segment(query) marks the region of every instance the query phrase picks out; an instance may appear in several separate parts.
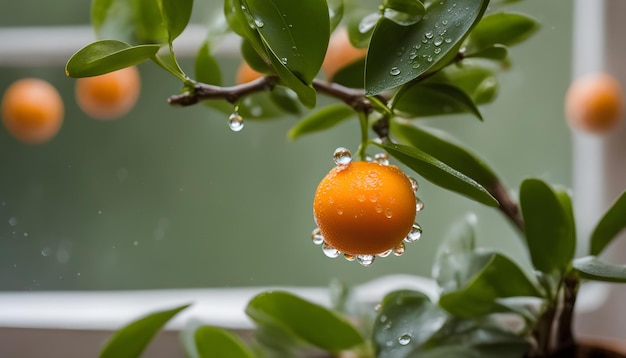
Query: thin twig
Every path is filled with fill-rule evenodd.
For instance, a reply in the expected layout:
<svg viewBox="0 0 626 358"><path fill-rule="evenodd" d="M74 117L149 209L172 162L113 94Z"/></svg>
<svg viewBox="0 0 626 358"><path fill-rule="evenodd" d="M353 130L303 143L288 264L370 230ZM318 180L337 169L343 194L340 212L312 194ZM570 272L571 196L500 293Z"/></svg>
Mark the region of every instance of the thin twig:
<svg viewBox="0 0 626 358"><path fill-rule="evenodd" d="M509 195L507 190L500 181L495 181L489 190L492 195L497 199L500 204L498 208L509 220L516 227L523 232L524 230L524 224L522 215L518 205L513 200Z"/></svg>
<svg viewBox="0 0 626 358"><path fill-rule="evenodd" d="M168 103L173 105L186 106L197 104L199 101L211 99L223 99L231 103L235 103L242 97L258 92L269 91L275 86L278 78L271 76L261 77L252 81L243 84L227 87L218 86L201 83L196 83L192 90L177 95L173 95L168 98Z"/></svg>

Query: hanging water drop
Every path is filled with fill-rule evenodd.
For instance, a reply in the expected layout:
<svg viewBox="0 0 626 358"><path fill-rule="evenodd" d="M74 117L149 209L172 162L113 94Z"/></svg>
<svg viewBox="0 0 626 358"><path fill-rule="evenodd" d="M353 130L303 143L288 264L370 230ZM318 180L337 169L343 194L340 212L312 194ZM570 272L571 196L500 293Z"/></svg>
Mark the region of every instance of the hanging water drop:
<svg viewBox="0 0 626 358"><path fill-rule="evenodd" d="M415 223L407 235L404 240L404 242L409 243L417 241L421 238L422 233L422 229L420 225L416 223Z"/></svg>
<svg viewBox="0 0 626 358"><path fill-rule="evenodd" d="M400 244L396 246L393 250L393 254L396 256L400 256L404 254L405 250L405 245L402 241Z"/></svg>
<svg viewBox="0 0 626 358"><path fill-rule="evenodd" d="M418 198L417 197L416 204L416 210L417 212L421 212L424 208L425 205L423 201Z"/></svg>
<svg viewBox="0 0 626 358"><path fill-rule="evenodd" d="M238 132L242 130L244 126L244 122L243 117L239 115L237 111L235 111L229 116L228 120L228 124L230 129L235 132Z"/></svg>
<svg viewBox="0 0 626 358"><path fill-rule="evenodd" d="M415 178L409 177L409 181L410 181L413 192L416 194L419 188L419 184Z"/></svg>
<svg viewBox="0 0 626 358"><path fill-rule="evenodd" d="M383 257L382 258L389 256L393 251L393 249L389 249L389 250L382 252L376 255L379 257Z"/></svg>
<svg viewBox="0 0 626 358"><path fill-rule="evenodd" d="M356 259L359 263L360 264L365 267L370 266L374 261L375 256L371 255L358 255L357 254Z"/></svg>
<svg viewBox="0 0 626 358"><path fill-rule="evenodd" d="M333 159L336 165L346 165L350 163L352 159L352 154L349 149L342 147L338 147L335 151L333 155Z"/></svg>
<svg viewBox="0 0 626 358"><path fill-rule="evenodd" d="M404 346L408 345L411 341L412 338L410 334L406 333L405 333L399 337L398 342L400 345Z"/></svg>
<svg viewBox="0 0 626 358"><path fill-rule="evenodd" d="M399 75L401 71L400 70L398 67L392 67L389 72L391 74L389 75L395 76Z"/></svg>
<svg viewBox="0 0 626 358"><path fill-rule="evenodd" d="M280 60L283 65L287 65L288 59L286 57L282 57L281 60Z"/></svg>
<svg viewBox="0 0 626 358"><path fill-rule="evenodd" d="M322 246L322 250L325 255L330 258L337 258L340 254L340 252L336 249L325 242L324 242Z"/></svg>
<svg viewBox="0 0 626 358"><path fill-rule="evenodd" d="M349 254L344 254L344 257L346 260L351 262L355 260L357 258L353 255Z"/></svg>
<svg viewBox="0 0 626 358"><path fill-rule="evenodd" d="M374 161L384 165L388 165L389 164L388 155L387 153L376 153L374 157Z"/></svg>
<svg viewBox="0 0 626 358"><path fill-rule="evenodd" d="M254 21L255 25L259 28L262 28L264 26L264 22L260 19L254 19Z"/></svg>
<svg viewBox="0 0 626 358"><path fill-rule="evenodd" d="M315 228L312 233L311 238L312 236L312 240L315 245L319 245L323 243L324 241L324 239L319 228Z"/></svg>

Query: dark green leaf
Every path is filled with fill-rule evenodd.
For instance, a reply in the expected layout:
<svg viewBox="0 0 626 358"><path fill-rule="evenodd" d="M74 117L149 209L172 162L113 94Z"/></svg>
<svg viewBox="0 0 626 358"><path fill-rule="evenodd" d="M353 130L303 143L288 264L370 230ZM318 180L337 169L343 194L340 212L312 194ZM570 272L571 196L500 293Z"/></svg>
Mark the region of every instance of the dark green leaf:
<svg viewBox="0 0 626 358"><path fill-rule="evenodd" d="M181 34L189 22L191 16L193 4L193 0L159 0L162 15L168 31L169 37L169 42L171 42Z"/></svg>
<svg viewBox="0 0 626 358"><path fill-rule="evenodd" d="M269 64L269 58L266 63L266 59L258 54L254 49L249 40L243 39L241 46L241 52L245 62L249 64L251 68L258 72L265 74L271 74L272 70Z"/></svg>
<svg viewBox="0 0 626 358"><path fill-rule="evenodd" d="M505 256L495 252L471 252L444 256L444 262L440 264L442 277L455 277L454 290L445 289L438 303L449 312L459 317L476 317L507 310L496 301L500 298L522 296L540 296L540 294L524 273L515 263ZM451 287L450 282L446 284Z"/></svg>
<svg viewBox="0 0 626 358"><path fill-rule="evenodd" d="M485 16L480 22L472 31L467 42L468 54L490 47L497 44L508 46L514 45L525 40L537 31L540 26L538 21L526 15L515 13L496 13Z"/></svg>
<svg viewBox="0 0 626 358"><path fill-rule="evenodd" d="M416 148L407 146L390 143L383 143L382 146L388 153L407 166L419 174L424 178L441 187L461 194L486 205L493 206L497 206L498 202L487 190L473 179L454 169L439 160Z"/></svg>
<svg viewBox="0 0 626 358"><path fill-rule="evenodd" d="M402 26L384 17L380 18L373 33L366 62L366 89L369 96L400 86L417 78L423 74L437 70L445 66L454 59L466 35L482 16L489 2L488 0L443 0L432 3L426 10L426 17L415 24L408 26Z"/></svg>
<svg viewBox="0 0 626 358"><path fill-rule="evenodd" d="M579 271L581 278L598 281L622 283L626 283L626 266L622 265L615 265L605 262L594 256L588 256L586 257L578 258L574 260L573 265L574 268Z"/></svg>
<svg viewBox="0 0 626 358"><path fill-rule="evenodd" d="M420 21L426 12L424 6L420 1L412 0L383 0L383 4L382 4L384 16L393 21L401 25L411 25Z"/></svg>
<svg viewBox="0 0 626 358"><path fill-rule="evenodd" d="M368 48L372 34L377 23L381 16L380 13L370 13L369 11L362 9L357 9L350 12L347 24L347 28L350 40L353 45L358 48Z"/></svg>
<svg viewBox="0 0 626 358"><path fill-rule="evenodd" d="M184 73L177 60L171 46L165 46L167 47L162 47L152 59L155 63L181 80L181 81L185 82L189 81L187 75Z"/></svg>
<svg viewBox="0 0 626 358"><path fill-rule="evenodd" d="M273 329L280 329L291 333L306 342L321 349L335 353L342 351L364 342L363 338L357 330L349 322L328 309L312 303L286 292L273 291L260 294L251 300L246 309L246 313L258 326Z"/></svg>
<svg viewBox="0 0 626 358"><path fill-rule="evenodd" d="M542 181L537 179L527 179L522 184L520 190L520 204L524 220L524 230L533 265L538 270L550 274L556 271L564 272L575 254L576 237L574 224L569 197L565 199L566 194L562 192L555 192L552 188Z"/></svg>
<svg viewBox="0 0 626 358"><path fill-rule="evenodd" d="M91 22L98 39L115 39L133 44L140 43L166 43L168 40L168 34L167 29L164 25L161 11L158 0L136 0L132 1L124 0L94 0L92 4L91 13Z"/></svg>
<svg viewBox="0 0 626 358"><path fill-rule="evenodd" d="M426 342L429 338L443 327L448 317L447 313L431 302L429 298L421 292L406 290L391 292L384 298L381 304L381 309L374 323L373 332L373 342L376 348L378 358L390 358L403 357Z"/></svg>
<svg viewBox="0 0 626 358"><path fill-rule="evenodd" d="M477 51L466 55L465 57L468 58L476 57L477 58L483 58L498 61L506 61L508 57L508 50L506 46L495 44L496 45L489 46Z"/></svg>
<svg viewBox="0 0 626 358"><path fill-rule="evenodd" d="M199 82L220 86L222 85L222 78L220 68L215 58L212 56L208 41L205 41L201 46L196 56L195 63L195 79Z"/></svg>
<svg viewBox="0 0 626 358"><path fill-rule="evenodd" d="M230 28L244 39L247 43L266 64L270 65L270 55L266 49L259 34L255 29L254 21L249 13L245 11L246 7L242 0L224 0L224 11L227 22ZM254 69L253 64L249 62Z"/></svg>
<svg viewBox="0 0 626 358"><path fill-rule="evenodd" d="M66 74L71 77L89 77L103 74L138 64L150 58L156 54L161 45L145 45L131 46L124 42L113 40L102 40L90 44L84 47L74 54L69 60L66 65Z"/></svg>
<svg viewBox="0 0 626 358"><path fill-rule="evenodd" d="M363 58L352 63L340 69L336 72L332 78L328 78L328 80L342 85L347 87L356 88L364 88L364 79L365 59Z"/></svg>
<svg viewBox="0 0 626 358"><path fill-rule="evenodd" d="M280 86L276 86L269 94L272 101L277 107L288 113L298 115L302 113L302 108L296 98L294 92L289 89L285 87Z"/></svg>
<svg viewBox="0 0 626 358"><path fill-rule="evenodd" d="M328 0L329 15L330 27L330 32L337 28L343 17L344 13L344 4L343 0Z"/></svg>
<svg viewBox="0 0 626 358"><path fill-rule="evenodd" d="M393 105L393 109L401 112L404 117L414 118L415 117L424 117L458 113L464 113L468 112L482 120L480 112L469 95L459 88L451 84L427 82L413 84L409 84L402 88L394 98Z"/></svg>
<svg viewBox="0 0 626 358"><path fill-rule="evenodd" d="M391 131L402 140L436 158L458 171L473 179L489 191L492 192L495 186L499 181L493 170L481 159L453 139L445 132L432 128L428 128L424 126L417 126L404 121L391 121Z"/></svg>
<svg viewBox="0 0 626 358"><path fill-rule="evenodd" d="M195 338L196 346L199 358L253 358L254 355L241 339L234 334L224 329L210 326L200 326L195 332Z"/></svg>
<svg viewBox="0 0 626 358"><path fill-rule="evenodd" d="M146 347L161 328L171 319L182 310L186 309L190 305L184 305L173 309L155 312L132 322L116 332L105 345L100 354L100 358L134 358L139 357Z"/></svg>
<svg viewBox="0 0 626 358"><path fill-rule="evenodd" d="M343 104L335 104L323 108L314 112L302 119L294 126L289 131L287 136L291 139L295 139L303 135L331 128L349 118L355 115L355 113L353 109Z"/></svg>
<svg viewBox="0 0 626 358"><path fill-rule="evenodd" d="M626 192L624 192L612 205L603 216L595 228L591 236L590 247L590 254L597 255L601 253L606 247L626 226Z"/></svg>
<svg viewBox="0 0 626 358"><path fill-rule="evenodd" d="M426 80L425 82L447 83L458 87L468 94L476 104L482 104L490 102L496 97L498 88L498 81L492 69L484 66L474 60L465 60L458 66L449 66Z"/></svg>

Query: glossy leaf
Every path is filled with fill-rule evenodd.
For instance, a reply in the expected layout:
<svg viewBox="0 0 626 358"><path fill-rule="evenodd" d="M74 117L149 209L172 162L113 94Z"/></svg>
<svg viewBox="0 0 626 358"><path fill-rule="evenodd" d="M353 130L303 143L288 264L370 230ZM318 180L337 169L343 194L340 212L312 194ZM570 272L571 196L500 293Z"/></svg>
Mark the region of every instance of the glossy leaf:
<svg viewBox="0 0 626 358"><path fill-rule="evenodd" d="M449 83L461 89L471 97L475 104L481 104L488 103L494 100L497 94L498 88L498 81L492 69L481 64L474 60L467 59L459 66L449 66L423 82Z"/></svg>
<svg viewBox="0 0 626 358"><path fill-rule="evenodd" d="M383 15L387 18L401 25L411 25L416 23L421 20L426 12L424 6L420 1L412 0L383 0Z"/></svg>
<svg viewBox="0 0 626 358"><path fill-rule="evenodd" d="M437 129L420 126L404 121L391 121L391 130L397 137L415 147L438 159L449 166L473 179L490 192L494 190L494 186L500 181L492 169L483 160L463 146L445 132Z"/></svg>
<svg viewBox="0 0 626 358"><path fill-rule="evenodd" d="M486 47L482 49L472 53L466 54L465 58L472 58L474 57L479 58L483 58L498 61L506 61L508 58L508 51L507 47L499 44L494 44L494 45Z"/></svg>
<svg viewBox="0 0 626 358"><path fill-rule="evenodd" d="M470 53L490 47L497 44L508 46L514 45L527 39L538 30L540 26L537 20L526 15L515 13L496 13L485 16L482 20L472 31L467 42L468 53Z"/></svg>
<svg viewBox="0 0 626 358"><path fill-rule="evenodd" d="M456 192L474 200L489 206L497 206L498 202L487 190L473 179L454 169L432 156L416 148L407 146L390 143L383 143L382 146L389 154L434 184L446 189Z"/></svg>
<svg viewBox="0 0 626 358"><path fill-rule="evenodd" d="M93 0L91 10L91 22L98 39L113 39L126 42L133 44L158 43L164 44L169 40L167 29L163 24L163 20L159 4L159 0Z"/></svg>
<svg viewBox="0 0 626 358"><path fill-rule="evenodd" d="M222 85L222 79L220 67L216 60L212 55L208 41L204 41L197 53L194 66L195 68L195 79L199 82L220 86Z"/></svg>
<svg viewBox="0 0 626 358"><path fill-rule="evenodd" d="M611 206L604 214L595 228L591 236L590 247L590 255L599 255L620 232L626 228L626 192L624 192Z"/></svg>
<svg viewBox="0 0 626 358"><path fill-rule="evenodd" d="M605 262L594 256L589 256L585 257L574 259L573 266L579 273L581 278L598 281L622 283L626 283L626 266L622 265L616 265Z"/></svg>
<svg viewBox="0 0 626 358"><path fill-rule="evenodd" d="M153 62L154 62L161 67L184 82L187 82L189 79L180 66L171 46L165 46L160 49L155 56L152 57Z"/></svg>
<svg viewBox="0 0 626 358"><path fill-rule="evenodd" d="M432 270L432 275L440 287L444 291L452 291L457 290L460 286L458 282L457 271L451 270L448 266L449 257L464 254L469 254L475 251L475 235L476 217L472 215L464 218L454 223L445 236L443 241L438 248Z"/></svg>
<svg viewBox="0 0 626 358"><path fill-rule="evenodd" d="M381 307L373 327L373 341L375 345L378 358L387 358L404 357L412 351L420 347L433 335L442 328L448 318L448 314L436 305L432 303L426 295L417 291L401 290L387 294L381 303Z"/></svg>
<svg viewBox="0 0 626 358"><path fill-rule="evenodd" d="M242 0L224 0L224 13L228 24L230 28L244 39L247 43L266 64L270 64L270 55L266 49L260 36L256 29L251 15L247 11L243 11L246 7Z"/></svg>
<svg viewBox="0 0 626 358"><path fill-rule="evenodd" d="M520 190L520 204L524 220L524 230L532 262L535 269L549 274L555 271L563 272L572 260L575 252L576 236L573 217L569 197L564 193L556 191L539 179L527 179L522 184Z"/></svg>
<svg viewBox="0 0 626 358"><path fill-rule="evenodd" d="M231 332L221 328L209 326L201 326L195 330L195 340L197 352L199 358L254 358L255 356L240 338Z"/></svg>
<svg viewBox="0 0 626 358"><path fill-rule="evenodd" d="M364 342L363 338L357 330L348 321L327 309L286 292L276 291L261 293L251 300L246 309L246 313L258 326L284 330L293 334L309 344L324 350L335 353L342 351Z"/></svg>
<svg viewBox="0 0 626 358"><path fill-rule="evenodd" d="M380 18L373 33L368 53L366 65L366 90L368 95L374 95L390 89L398 87L413 80L426 73L440 69L454 59L464 39L472 28L481 18L489 2L488 0L443 0L432 3L426 10L427 17L410 26L403 26L384 17Z"/></svg>
<svg viewBox="0 0 626 358"><path fill-rule="evenodd" d="M191 16L193 4L193 0L158 0L161 9L161 13L167 28L169 36L169 42L171 42L181 34L189 22Z"/></svg>
<svg viewBox="0 0 626 358"><path fill-rule="evenodd" d="M347 28L350 40L353 45L358 48L366 48L369 46L370 40L377 22L381 18L381 14L377 12L375 13L371 13L367 10L361 9L356 9L350 12L347 23Z"/></svg>
<svg viewBox="0 0 626 358"><path fill-rule="evenodd" d="M289 131L287 136L291 139L295 139L303 135L328 129L356 115L353 109L343 104L334 104L315 111L306 117L302 119L294 126Z"/></svg>
<svg viewBox="0 0 626 358"><path fill-rule="evenodd" d="M404 117L415 118L469 112L482 121L482 115L469 95L459 88L451 84L443 83L424 82L416 84L410 84L400 90L394 99L393 104L393 109L400 112Z"/></svg>
<svg viewBox="0 0 626 358"><path fill-rule="evenodd" d="M330 32L337 28L337 27L343 18L344 14L344 4L343 0L328 0L329 18L330 28Z"/></svg>
<svg viewBox="0 0 626 358"><path fill-rule="evenodd" d="M142 45L132 46L124 42L113 40L101 40L90 44L84 47L74 54L68 61L66 65L66 75L77 78L94 76L103 74L138 64L154 56L160 48L160 45Z"/></svg>
<svg viewBox="0 0 626 358"><path fill-rule="evenodd" d="M288 88L280 86L275 86L273 90L269 92L269 96L271 100L276 106L278 108L282 109L284 112L292 114L300 115L302 111L302 108L300 104L297 100L295 95L293 91Z"/></svg>
<svg viewBox="0 0 626 358"><path fill-rule="evenodd" d="M352 63L340 69L336 72L332 78L328 78L328 80L342 85L347 87L356 88L364 88L364 81L365 59L363 58Z"/></svg>
<svg viewBox="0 0 626 358"><path fill-rule="evenodd" d="M500 298L523 296L541 296L537 289L524 273L514 262L504 255L493 252L473 252L444 256L440 277L454 277L454 284L456 288L452 290L445 289L440 298L439 304L449 312L458 317L476 317L498 312L505 311L505 307L496 302ZM453 286L448 281L447 286Z"/></svg>
<svg viewBox="0 0 626 358"><path fill-rule="evenodd" d="M104 347L100 354L100 358L138 358L150 342L162 327L177 314L188 307L190 305L184 305L173 309L155 312L136 320L117 331L109 340Z"/></svg>

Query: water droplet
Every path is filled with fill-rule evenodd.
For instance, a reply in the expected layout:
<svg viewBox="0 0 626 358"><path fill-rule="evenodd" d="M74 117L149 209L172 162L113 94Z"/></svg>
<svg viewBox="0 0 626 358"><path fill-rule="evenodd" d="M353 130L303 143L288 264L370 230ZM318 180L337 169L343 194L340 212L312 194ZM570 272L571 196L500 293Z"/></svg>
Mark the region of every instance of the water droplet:
<svg viewBox="0 0 626 358"><path fill-rule="evenodd" d="M400 345L404 346L408 345L411 341L412 338L410 334L406 333L405 333L399 337L398 342Z"/></svg>
<svg viewBox="0 0 626 358"><path fill-rule="evenodd" d="M409 177L409 180L411 184L412 189L414 193L418 193L417 192L419 188L419 184L417 180L411 177Z"/></svg>
<svg viewBox="0 0 626 358"><path fill-rule="evenodd" d="M447 38L443 41L445 41L445 43L451 43L452 41L452 39L451 38Z"/></svg>
<svg viewBox="0 0 626 358"><path fill-rule="evenodd" d="M422 39L422 43L426 44L428 41L428 39L424 38Z"/></svg>
<svg viewBox="0 0 626 358"><path fill-rule="evenodd" d="M385 343L387 347L389 347L393 346L393 341L389 340L390 341L386 341L386 343ZM385 329L387 329L386 326Z"/></svg>
<svg viewBox="0 0 626 358"><path fill-rule="evenodd" d="M434 40L433 44L436 46L440 46L443 42L444 41L442 37L438 37Z"/></svg>
<svg viewBox="0 0 626 358"><path fill-rule="evenodd" d="M385 216L388 218L392 218L392 216L393 214L391 209L389 208L388 207L385 211Z"/></svg>
<svg viewBox="0 0 626 358"><path fill-rule="evenodd" d="M355 260L356 257L354 255L348 254L344 254L344 257L346 260L351 262Z"/></svg>
<svg viewBox="0 0 626 358"><path fill-rule="evenodd" d="M416 223L415 222L412 227L407 236L405 237L404 242L405 242L409 243L417 241L421 238L422 233L422 229L420 225Z"/></svg>
<svg viewBox="0 0 626 358"><path fill-rule="evenodd" d="M374 309L376 312L380 312L382 308L382 306L379 302L379 304L376 304L374 308ZM386 316L385 319L386 321Z"/></svg>
<svg viewBox="0 0 626 358"><path fill-rule="evenodd" d="M371 203L372 202L373 203L377 202L378 198L378 195L376 194L372 194L369 199Z"/></svg>
<svg viewBox="0 0 626 358"><path fill-rule="evenodd" d="M395 76L399 75L401 71L400 70L398 67L392 67L389 72L391 75Z"/></svg>
<svg viewBox="0 0 626 358"><path fill-rule="evenodd" d="M374 156L374 160L379 163L382 164L387 165L389 164L388 155L387 153L378 153Z"/></svg>
<svg viewBox="0 0 626 358"><path fill-rule="evenodd" d="M441 48L438 48L434 49L434 54L439 54L441 52Z"/></svg>
<svg viewBox="0 0 626 358"><path fill-rule="evenodd" d="M389 256L393 251L393 249L389 249L389 250L382 252L378 254L376 255L383 258Z"/></svg>
<svg viewBox="0 0 626 358"><path fill-rule="evenodd" d="M334 203L335 201L333 197L331 196L329 196L328 201L330 204Z"/></svg>
<svg viewBox="0 0 626 358"><path fill-rule="evenodd" d="M403 46L401 46L401 47L397 49L396 54L397 56L401 56L403 55L405 51L405 47Z"/></svg>
<svg viewBox="0 0 626 358"><path fill-rule="evenodd" d="M382 204L377 204L375 207L376 212L378 213L382 213L383 209L381 205Z"/></svg>
<svg viewBox="0 0 626 358"><path fill-rule="evenodd" d="M356 258L359 263L360 264L365 267L370 266L374 261L375 256L371 255L357 255Z"/></svg>
<svg viewBox="0 0 626 358"><path fill-rule="evenodd" d="M330 258L337 258L340 254L340 252L336 249L325 242L322 246L322 250L325 255Z"/></svg>
<svg viewBox="0 0 626 358"><path fill-rule="evenodd" d="M283 65L287 65L288 59L286 57L282 57L281 60L281 62Z"/></svg>
<svg viewBox="0 0 626 358"><path fill-rule="evenodd" d="M138 246L139 244L139 242L138 241L134 241L133 244L134 246Z"/></svg>
<svg viewBox="0 0 626 358"><path fill-rule="evenodd" d="M412 51L409 56L410 61L411 60L415 60L413 59L417 58L417 53L414 51Z"/></svg>
<svg viewBox="0 0 626 358"><path fill-rule="evenodd" d="M29 233L28 235L28 232L24 232L23 235L24 237L28 237Z"/></svg>
<svg viewBox="0 0 626 358"><path fill-rule="evenodd" d="M361 193L360 192L357 196L357 200L360 202L364 202L366 198L365 194Z"/></svg>
<svg viewBox="0 0 626 358"><path fill-rule="evenodd" d="M315 228L312 232L312 235L311 235L313 243L316 245L319 245L323 243L324 241L324 239L319 228Z"/></svg>
<svg viewBox="0 0 626 358"><path fill-rule="evenodd" d="M48 247L47 247L43 249L42 248L41 255L45 257L49 256L52 252L52 249Z"/></svg>
<svg viewBox="0 0 626 358"><path fill-rule="evenodd" d="M448 21L447 20L443 20L442 23L445 27L446 26L448 25Z"/></svg>
<svg viewBox="0 0 626 358"><path fill-rule="evenodd" d="M382 323L385 323L387 321L388 317L386 315L382 315L379 317L379 321ZM379 306L381 305L376 305Z"/></svg>
<svg viewBox="0 0 626 358"><path fill-rule="evenodd" d="M418 198L417 197L416 204L416 210L417 212L421 212L424 208L425 205L423 201Z"/></svg>
<svg viewBox="0 0 626 358"><path fill-rule="evenodd" d="M262 28L264 26L264 22L260 19L255 19L254 21L255 25L259 28Z"/></svg>
<svg viewBox="0 0 626 358"><path fill-rule="evenodd" d="M10 226L16 226L17 224L17 219L14 217L10 217L12 218L9 218L8 222Z"/></svg>
<svg viewBox="0 0 626 358"><path fill-rule="evenodd" d="M338 207L337 210L337 214L339 215L343 215L344 212L342 207Z"/></svg>
<svg viewBox="0 0 626 358"><path fill-rule="evenodd" d="M342 147L338 147L335 151L333 155L333 159L336 165L346 165L350 163L352 159L352 154L349 149Z"/></svg>
<svg viewBox="0 0 626 358"><path fill-rule="evenodd" d="M432 56L429 55L427 58L428 63L429 62L432 62L433 60Z"/></svg>
<svg viewBox="0 0 626 358"><path fill-rule="evenodd" d="M402 241L400 244L396 246L393 250L393 254L396 256L400 256L404 254L405 250L405 245Z"/></svg>
<svg viewBox="0 0 626 358"><path fill-rule="evenodd" d="M434 36L433 32L431 31L429 31L425 33L425 37L428 39L432 39Z"/></svg>
<svg viewBox="0 0 626 358"><path fill-rule="evenodd" d="M413 62L412 68L416 69L420 67L420 63L416 62L414 64Z"/></svg>
<svg viewBox="0 0 626 358"><path fill-rule="evenodd" d="M238 132L242 130L244 126L244 122L243 117L240 116L237 111L235 111L229 116L228 120L228 124L230 129L235 132Z"/></svg>
<svg viewBox="0 0 626 358"><path fill-rule="evenodd" d="M289 28L293 28L293 24L289 24L288 26Z"/></svg>

